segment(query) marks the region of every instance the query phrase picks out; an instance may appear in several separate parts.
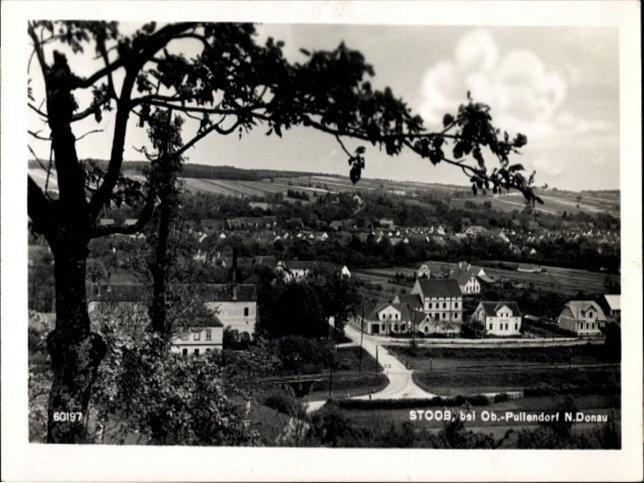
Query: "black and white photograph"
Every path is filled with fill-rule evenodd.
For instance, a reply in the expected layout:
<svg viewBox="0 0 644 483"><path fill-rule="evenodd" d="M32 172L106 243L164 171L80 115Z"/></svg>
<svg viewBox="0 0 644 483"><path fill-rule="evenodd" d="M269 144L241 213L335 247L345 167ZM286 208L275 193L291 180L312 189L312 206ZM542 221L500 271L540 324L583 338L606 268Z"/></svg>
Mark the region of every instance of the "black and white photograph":
<svg viewBox="0 0 644 483"><path fill-rule="evenodd" d="M642 474L641 70L638 2L509 2L423 2L189 2L138 2L69 2L70 9L27 8L3 1L3 79L7 79L2 98L2 382L3 460L12 462L6 480L254 480L533 479L637 480ZM28 453L6 448L14 440L51 466L51 473L17 461Z"/></svg>

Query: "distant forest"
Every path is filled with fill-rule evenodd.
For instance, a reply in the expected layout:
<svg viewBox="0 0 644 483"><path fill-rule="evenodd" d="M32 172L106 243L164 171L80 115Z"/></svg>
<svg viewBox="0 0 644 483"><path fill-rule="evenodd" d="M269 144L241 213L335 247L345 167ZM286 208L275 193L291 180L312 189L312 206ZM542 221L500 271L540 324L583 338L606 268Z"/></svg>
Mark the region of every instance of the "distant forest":
<svg viewBox="0 0 644 483"><path fill-rule="evenodd" d="M216 179L250 181L259 181L263 179L280 177L284 178L304 176L314 176L323 175L323 173L284 171L265 169L255 169L249 170L228 166L209 166L205 165L188 163L183 165L182 176L189 178ZM144 174L144 170L151 165L145 161L127 161L123 163L123 172L126 173ZM107 160L86 159L85 162L94 164L102 169L106 169L107 165ZM29 162L29 169L36 169L40 167L37 161L33 160Z"/></svg>

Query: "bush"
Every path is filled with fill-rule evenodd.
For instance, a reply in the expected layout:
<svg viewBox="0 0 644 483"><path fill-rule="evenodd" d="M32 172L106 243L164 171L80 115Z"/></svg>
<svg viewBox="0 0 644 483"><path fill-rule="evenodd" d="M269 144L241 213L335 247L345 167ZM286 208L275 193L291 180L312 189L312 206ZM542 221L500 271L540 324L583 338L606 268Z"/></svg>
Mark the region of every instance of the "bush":
<svg viewBox="0 0 644 483"><path fill-rule="evenodd" d="M264 405L287 415L290 415L294 406L294 402L292 396L283 391L275 390L266 396L263 402Z"/></svg>
<svg viewBox="0 0 644 483"><path fill-rule="evenodd" d="M488 405L490 401L486 396L480 395L468 396L444 397L436 396L432 398L385 399L370 400L366 399L348 399L335 402L340 408L347 409L395 409L420 408L446 406L461 406L468 403L474 406Z"/></svg>
<svg viewBox="0 0 644 483"><path fill-rule="evenodd" d="M303 373L315 373L320 372L327 367L332 359L332 346L323 340L310 339L300 336L287 336L277 340L277 356L282 363L283 369L287 371L300 371Z"/></svg>

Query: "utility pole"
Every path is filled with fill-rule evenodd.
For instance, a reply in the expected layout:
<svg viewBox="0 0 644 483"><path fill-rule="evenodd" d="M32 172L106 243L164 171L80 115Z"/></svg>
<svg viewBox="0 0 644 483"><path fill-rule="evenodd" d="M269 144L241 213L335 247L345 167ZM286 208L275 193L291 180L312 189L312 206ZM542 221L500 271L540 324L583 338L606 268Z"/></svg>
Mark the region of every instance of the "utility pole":
<svg viewBox="0 0 644 483"><path fill-rule="evenodd" d="M332 384L333 364L333 354L332 352L331 359L331 363L329 367L329 382L328 399L331 399L332 389Z"/></svg>
<svg viewBox="0 0 644 483"><path fill-rule="evenodd" d="M362 310L361 327L360 325L361 330L360 341L359 362L359 372L361 372L362 366L363 339L364 329L365 306L365 299L363 296L362 303Z"/></svg>
<svg viewBox="0 0 644 483"><path fill-rule="evenodd" d="M378 374L378 346L376 343L376 358L375 373L376 377Z"/></svg>

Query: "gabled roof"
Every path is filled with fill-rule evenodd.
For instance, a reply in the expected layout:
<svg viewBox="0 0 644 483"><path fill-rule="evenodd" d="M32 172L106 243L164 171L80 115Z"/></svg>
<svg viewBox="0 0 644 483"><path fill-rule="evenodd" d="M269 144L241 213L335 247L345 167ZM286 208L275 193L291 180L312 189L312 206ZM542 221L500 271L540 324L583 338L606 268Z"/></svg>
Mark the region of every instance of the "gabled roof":
<svg viewBox="0 0 644 483"><path fill-rule="evenodd" d="M418 282L422 293L424 297L457 297L463 295L457 281L454 279L419 279Z"/></svg>
<svg viewBox="0 0 644 483"><path fill-rule="evenodd" d="M611 311L612 310L621 310L621 295L617 294L612 294L614 295L605 294L604 297Z"/></svg>
<svg viewBox="0 0 644 483"><path fill-rule="evenodd" d="M419 294L407 294L405 295L401 295L397 296L398 300L401 305L408 305L412 308L422 307L423 305L421 298Z"/></svg>
<svg viewBox="0 0 644 483"><path fill-rule="evenodd" d="M517 303L512 301L501 301L497 302L489 301L483 301L479 303L483 308L487 316L495 316L500 309L504 306L507 306L512 312L516 316L521 316L522 314L519 308Z"/></svg>
<svg viewBox="0 0 644 483"><path fill-rule="evenodd" d="M183 328L199 328L220 327L224 327L224 325L218 317L214 314L210 313L199 316L195 316L189 317L184 320L180 320L175 322L175 327L179 332Z"/></svg>
<svg viewBox="0 0 644 483"><path fill-rule="evenodd" d="M378 320L378 314L382 311L390 307L392 307L401 313L400 320L395 321L398 322L411 320L412 314L415 311L410 311L406 304L390 302L379 302L365 307L365 320Z"/></svg>
<svg viewBox="0 0 644 483"><path fill-rule="evenodd" d="M578 320L581 318L585 317L586 312L591 309L597 312L597 319L604 320L606 319L605 315L602 309L596 302L592 301L570 301L564 305L570 309L575 319Z"/></svg>
<svg viewBox="0 0 644 483"><path fill-rule="evenodd" d="M151 287L141 284L87 284L86 294L88 302L145 302L151 294Z"/></svg>

